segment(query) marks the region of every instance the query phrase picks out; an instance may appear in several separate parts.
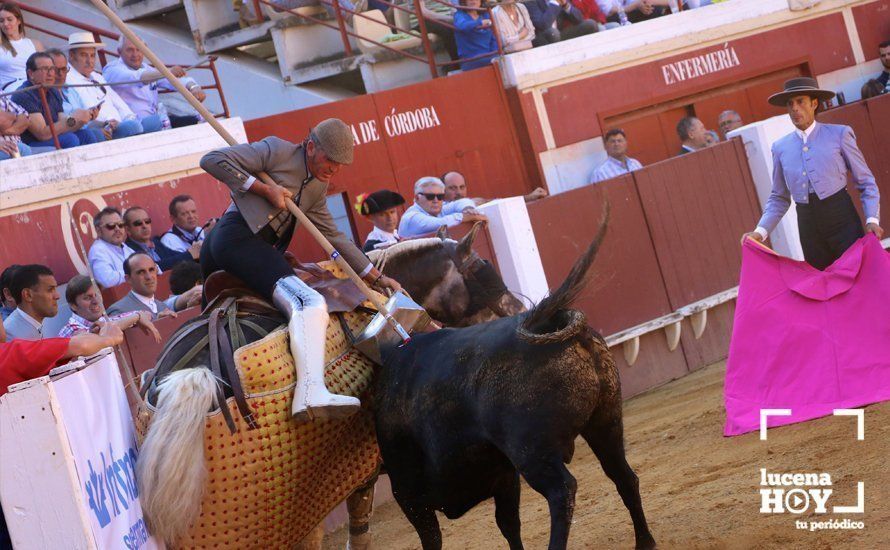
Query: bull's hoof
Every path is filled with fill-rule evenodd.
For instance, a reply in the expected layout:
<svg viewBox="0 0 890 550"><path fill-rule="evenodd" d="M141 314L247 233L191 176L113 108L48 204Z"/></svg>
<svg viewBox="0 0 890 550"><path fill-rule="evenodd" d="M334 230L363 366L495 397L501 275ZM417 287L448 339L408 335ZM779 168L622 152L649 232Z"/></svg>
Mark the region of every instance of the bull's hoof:
<svg viewBox="0 0 890 550"><path fill-rule="evenodd" d="M636 550L653 550L657 549L657 545L655 541L651 537L645 541L641 541L637 542L635 546Z"/></svg>

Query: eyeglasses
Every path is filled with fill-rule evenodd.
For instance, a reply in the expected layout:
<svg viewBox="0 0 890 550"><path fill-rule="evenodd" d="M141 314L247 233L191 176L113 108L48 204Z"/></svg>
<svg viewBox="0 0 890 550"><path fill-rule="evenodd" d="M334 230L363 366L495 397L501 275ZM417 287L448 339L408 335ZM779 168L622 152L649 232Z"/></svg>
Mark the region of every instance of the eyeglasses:
<svg viewBox="0 0 890 550"><path fill-rule="evenodd" d="M144 225L151 225L152 221L150 218L146 218L148 219L140 220L136 220L131 223L132 226L136 227L140 227Z"/></svg>
<svg viewBox="0 0 890 550"><path fill-rule="evenodd" d="M117 223L110 223L104 224L104 226L107 230L112 231L116 229L120 229L124 228L125 224L123 222L119 222Z"/></svg>
<svg viewBox="0 0 890 550"><path fill-rule="evenodd" d="M64 73L68 72L68 68L67 66L65 67L60 67L62 68L56 67L54 68L55 72L60 73Z"/></svg>
<svg viewBox="0 0 890 550"><path fill-rule="evenodd" d="M51 66L49 67L39 67L35 68L32 72L53 72L56 70L55 67Z"/></svg>
<svg viewBox="0 0 890 550"><path fill-rule="evenodd" d="M420 193L420 195L424 196L427 200L432 201L434 200L443 201L445 197L445 193Z"/></svg>

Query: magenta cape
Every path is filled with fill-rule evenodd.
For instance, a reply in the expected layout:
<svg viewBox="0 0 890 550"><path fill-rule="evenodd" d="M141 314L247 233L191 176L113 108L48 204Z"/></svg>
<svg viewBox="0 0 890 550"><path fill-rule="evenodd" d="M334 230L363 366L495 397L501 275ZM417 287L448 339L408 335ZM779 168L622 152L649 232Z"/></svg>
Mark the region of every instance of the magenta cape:
<svg viewBox="0 0 890 550"><path fill-rule="evenodd" d="M744 244L740 283L724 389L726 416L724 435L731 436L759 429L760 408L792 409L792 415L769 417L769 427L799 422L831 414L835 408L852 408L890 399L890 263L890 258L874 235L869 234L856 242L833 264L822 273L805 263L788 259L749 241Z"/></svg>

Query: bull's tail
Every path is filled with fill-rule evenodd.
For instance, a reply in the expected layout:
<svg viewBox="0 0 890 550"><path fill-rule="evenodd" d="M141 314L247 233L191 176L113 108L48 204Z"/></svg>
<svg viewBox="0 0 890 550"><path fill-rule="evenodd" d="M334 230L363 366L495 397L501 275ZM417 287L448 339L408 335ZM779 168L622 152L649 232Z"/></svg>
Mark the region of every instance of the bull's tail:
<svg viewBox="0 0 890 550"><path fill-rule="evenodd" d="M536 305L527 315L520 326L520 333L542 343L549 341L563 341L576 334L578 330L569 330L573 324L583 323L583 316L578 312L573 313L568 310L585 286L591 266L605 236L610 216L610 207L608 202L604 202L600 224L596 235L586 251L575 263L562 285Z"/></svg>
<svg viewBox="0 0 890 550"><path fill-rule="evenodd" d="M140 450L136 470L141 504L150 533L171 545L185 534L190 526L198 517L207 474L204 456L204 429L206 416L216 401L217 380L207 368L188 368L171 373L159 384L158 407Z"/></svg>

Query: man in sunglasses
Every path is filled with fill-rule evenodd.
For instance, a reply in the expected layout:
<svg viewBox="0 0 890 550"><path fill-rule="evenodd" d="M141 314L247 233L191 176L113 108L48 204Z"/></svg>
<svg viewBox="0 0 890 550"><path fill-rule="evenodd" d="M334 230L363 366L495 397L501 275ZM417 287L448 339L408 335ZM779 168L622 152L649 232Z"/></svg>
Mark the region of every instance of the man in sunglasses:
<svg viewBox="0 0 890 550"><path fill-rule="evenodd" d="M134 250L124 243L126 236L125 225L118 209L110 206L102 209L94 218L94 224L98 237L90 248L88 255L90 265L97 283L104 288L109 288L125 282L125 274L123 264L124 260L134 253Z"/></svg>
<svg viewBox="0 0 890 550"><path fill-rule="evenodd" d="M331 394L324 385L324 346L329 316L324 298L298 278L284 255L296 227L296 219L287 208L286 200L291 198L356 272L370 285L380 290L399 290L400 285L377 270L357 246L338 229L328 209L326 199L328 184L341 167L352 163L354 146L352 129L339 119L326 119L312 128L307 139L301 143L291 143L276 137L268 137L256 143L237 145L210 152L201 159L201 167L229 188L233 201L203 243L200 259L205 280L215 270L223 270L241 279L250 288L276 305L289 319L290 346L298 376L292 411L298 421L349 416L358 410L360 403L355 397ZM266 172L274 182L271 186L255 178L258 172Z"/></svg>
<svg viewBox="0 0 890 550"><path fill-rule="evenodd" d="M401 220L398 230L400 235L404 238L416 237L436 232L442 225L451 227L464 222L487 221L487 217L476 210L473 201L469 199L456 200L445 204L445 186L440 178L429 176L418 179L414 185L415 203L407 209Z"/></svg>
<svg viewBox="0 0 890 550"><path fill-rule="evenodd" d="M170 249L162 243L161 238L152 236L152 220L148 212L140 206L134 206L129 208L124 212L123 219L126 227L127 237L125 244L135 251L144 253L150 256L159 266L164 271L172 269L176 264L185 261L195 261L199 259L201 242L195 242L183 252Z"/></svg>

